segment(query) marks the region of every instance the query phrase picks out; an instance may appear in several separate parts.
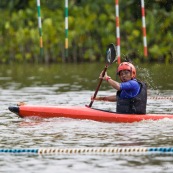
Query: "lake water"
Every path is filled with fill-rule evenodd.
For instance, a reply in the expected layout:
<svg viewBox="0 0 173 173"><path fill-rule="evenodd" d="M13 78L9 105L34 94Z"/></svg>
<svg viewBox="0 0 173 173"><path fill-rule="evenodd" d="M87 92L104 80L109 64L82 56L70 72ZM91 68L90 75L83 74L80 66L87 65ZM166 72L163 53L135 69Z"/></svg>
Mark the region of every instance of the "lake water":
<svg viewBox="0 0 173 173"><path fill-rule="evenodd" d="M28 104L41 105L85 105L90 103L90 98L93 94L98 83L98 77L101 71L104 67L104 63L99 64L86 64L74 65L66 64L45 66L43 65L1 65L0 72L0 98L1 102L0 123L0 148L30 148L53 147L64 147L68 148L89 147L173 147L173 120L166 119L157 121L147 121L132 123L106 123L87 120L75 120L62 118L44 119L23 119L12 113L8 110L8 106L14 105L22 101ZM0 172L4 173L8 172L29 173L44 173L54 172L63 173L74 173L79 172L86 173L90 172L95 173L103 173L120 172L127 173L131 172L136 173L142 173L146 172L155 173L172 172L173 168L173 155L150 155L138 154L120 155L118 154L112 155L46 155L42 156L38 155L14 155L6 153L0 155ZM141 64L137 66L139 78L145 80L148 84L148 95L147 112L158 113L173 113L173 100L164 97L173 97L173 70L172 65L151 65ZM106 82L103 82L97 95L110 95L115 92ZM115 109L115 103L99 102L94 102L93 107L112 110ZM117 78L115 74L116 65L112 65L108 70L108 74L113 78ZM162 97L162 99L153 99L153 97Z"/></svg>

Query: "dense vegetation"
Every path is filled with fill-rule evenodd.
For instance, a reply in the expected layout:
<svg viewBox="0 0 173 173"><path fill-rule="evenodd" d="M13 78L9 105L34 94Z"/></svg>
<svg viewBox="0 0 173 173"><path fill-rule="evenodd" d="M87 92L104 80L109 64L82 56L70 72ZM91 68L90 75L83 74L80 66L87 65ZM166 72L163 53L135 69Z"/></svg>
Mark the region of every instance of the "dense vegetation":
<svg viewBox="0 0 173 173"><path fill-rule="evenodd" d="M70 61L74 62L95 61L100 61L105 55L105 48L111 42L116 43L115 12L115 1L111 0L99 0L95 1L91 0L69 0L69 25L68 40L69 42L68 61L65 57L65 51L64 46L65 42L64 9L64 0L55 1L51 0L41 1L41 11L43 35L44 56L40 56L39 34L38 30L37 7L36 0L9 0L0 0L0 47L0 63L21 62L36 62L40 61L45 62L53 62ZM173 0L145 0L146 14L147 36L148 47L149 55L148 60L153 61L172 62L173 58ZM129 57L137 61L146 59L143 56L143 44L140 0L122 0L120 2L120 20L121 42L121 54L122 58Z"/></svg>

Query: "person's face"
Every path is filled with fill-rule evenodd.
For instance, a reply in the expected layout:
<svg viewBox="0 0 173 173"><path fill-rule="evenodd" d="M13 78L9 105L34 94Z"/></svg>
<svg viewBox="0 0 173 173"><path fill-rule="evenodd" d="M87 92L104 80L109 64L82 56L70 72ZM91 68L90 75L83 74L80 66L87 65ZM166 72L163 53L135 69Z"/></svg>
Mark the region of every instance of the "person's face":
<svg viewBox="0 0 173 173"><path fill-rule="evenodd" d="M120 75L120 79L122 82L126 82L130 80L131 80L132 76L131 78L131 72L127 70L122 70L121 72L120 70L119 77Z"/></svg>

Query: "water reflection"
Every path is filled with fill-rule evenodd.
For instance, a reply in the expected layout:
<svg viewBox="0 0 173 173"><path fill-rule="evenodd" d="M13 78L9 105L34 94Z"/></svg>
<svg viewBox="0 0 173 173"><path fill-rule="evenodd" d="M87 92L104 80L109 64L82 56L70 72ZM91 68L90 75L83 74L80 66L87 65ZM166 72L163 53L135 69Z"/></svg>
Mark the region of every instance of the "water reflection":
<svg viewBox="0 0 173 173"><path fill-rule="evenodd" d="M45 65L31 65L27 64L19 65L1 65L0 76L0 81L1 87L6 88L12 86L17 89L25 87L36 86L50 86L58 84L63 86L57 89L62 92L72 90L78 91L81 90L93 90L96 86L97 81L98 83L98 77L100 73L104 67L104 63L94 64L60 64L47 66ZM150 89L167 90L173 90L173 77L172 73L173 73L172 65L156 64L141 64L136 66L137 68L137 77L147 82ZM110 76L115 77L116 68L116 64L108 69ZM107 85L103 84L102 87L109 88ZM62 85L66 85L66 88Z"/></svg>

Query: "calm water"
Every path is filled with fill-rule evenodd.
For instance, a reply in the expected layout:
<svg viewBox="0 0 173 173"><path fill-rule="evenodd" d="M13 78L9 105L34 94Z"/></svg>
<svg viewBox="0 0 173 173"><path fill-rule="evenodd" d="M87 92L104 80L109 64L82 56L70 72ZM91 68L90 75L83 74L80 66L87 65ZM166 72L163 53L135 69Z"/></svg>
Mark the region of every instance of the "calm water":
<svg viewBox="0 0 173 173"><path fill-rule="evenodd" d="M41 66L26 65L22 66L18 65L12 66L1 66L0 71L0 98L1 102L0 123L0 148L29 148L52 147L132 147L164 147L173 146L173 120L166 119L158 121L146 121L135 123L105 123L86 120L76 120L59 118L49 119L25 119L19 118L14 114L8 111L8 106L16 104L22 100L28 104L43 105L84 105L89 104L91 95L93 94L97 84L100 71L104 68L104 64L85 64L83 65L63 65ZM173 155L105 155L63 155L60 156L56 155L49 156L17 155L4 154L0 156L0 172L16 172L20 173L27 172L37 173L62 172L66 173L87 172L98 173L102 172L106 173L111 172L121 172L126 173L131 172L135 173L142 172L158 173L168 172L172 172L173 166ZM149 87L148 97L156 96L159 97L173 96L173 70L172 66L158 65L151 65L149 66L140 64L138 68L139 77L147 82ZM147 112L162 113L173 113L173 101L169 99L162 99L158 100L148 99ZM114 103L94 102L93 107L105 109L115 109ZM106 85L104 81L98 95L107 95L111 94L115 91ZM108 70L109 74L114 77L115 69L116 65L112 65Z"/></svg>

